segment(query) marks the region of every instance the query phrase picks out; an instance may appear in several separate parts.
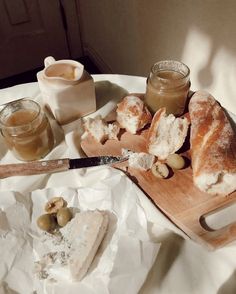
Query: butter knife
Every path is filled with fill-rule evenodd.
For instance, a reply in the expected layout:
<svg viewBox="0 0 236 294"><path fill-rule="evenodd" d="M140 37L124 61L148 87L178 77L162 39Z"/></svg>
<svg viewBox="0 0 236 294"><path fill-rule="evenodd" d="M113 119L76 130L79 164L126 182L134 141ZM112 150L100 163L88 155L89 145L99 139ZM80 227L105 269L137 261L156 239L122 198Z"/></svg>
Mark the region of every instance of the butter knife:
<svg viewBox="0 0 236 294"><path fill-rule="evenodd" d="M33 175L37 174L50 173L65 171L72 169L84 168L96 166L113 164L127 160L128 159L124 157L114 156L99 156L95 157L91 157L71 159L67 158L54 160L36 161L24 163L8 164L0 164L0 178L5 178L13 176Z"/></svg>

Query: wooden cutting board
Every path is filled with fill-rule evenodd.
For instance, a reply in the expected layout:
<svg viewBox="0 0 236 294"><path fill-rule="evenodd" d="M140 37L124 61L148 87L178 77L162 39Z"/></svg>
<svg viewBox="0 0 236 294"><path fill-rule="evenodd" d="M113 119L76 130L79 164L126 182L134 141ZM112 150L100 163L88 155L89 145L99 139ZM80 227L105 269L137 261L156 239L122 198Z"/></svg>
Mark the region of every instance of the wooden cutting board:
<svg viewBox="0 0 236 294"><path fill-rule="evenodd" d="M199 243L206 245L209 249L215 249L223 246L236 239L236 222L217 230L209 229L205 223L203 216L224 207L232 204L236 202L236 192L226 196L214 196L201 192L198 188L194 186L192 178L192 171L189 160L188 166L182 170L174 171L173 175L166 179L159 179L153 176L151 171L142 171L128 167L127 162L114 165L114 167L124 171L144 192L161 211L175 224L192 239ZM147 130L143 130L140 134L134 135L127 132L123 132L118 140L108 140L103 144L97 143L90 135L81 141L81 146L87 156L110 155L121 155L121 149L124 148L137 152L146 152L146 140ZM184 146L186 150L181 153L188 158L188 146Z"/></svg>

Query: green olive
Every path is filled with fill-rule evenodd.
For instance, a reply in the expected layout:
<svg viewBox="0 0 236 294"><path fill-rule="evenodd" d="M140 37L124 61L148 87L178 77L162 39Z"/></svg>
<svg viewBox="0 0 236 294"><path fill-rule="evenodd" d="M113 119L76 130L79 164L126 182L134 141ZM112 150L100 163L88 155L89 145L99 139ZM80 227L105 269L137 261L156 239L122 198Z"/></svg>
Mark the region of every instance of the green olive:
<svg viewBox="0 0 236 294"><path fill-rule="evenodd" d="M54 230L55 229L57 225L55 217L53 214L44 214L40 216L37 220L37 224L40 229L45 231L50 232Z"/></svg>
<svg viewBox="0 0 236 294"><path fill-rule="evenodd" d="M170 167L177 170L180 169L181 169L185 166L185 162L184 158L180 155L175 153L176 154L171 154L167 157L166 164Z"/></svg>
<svg viewBox="0 0 236 294"><path fill-rule="evenodd" d="M72 218L72 214L70 209L66 207L63 207L59 209L57 213L57 222L59 226L64 227Z"/></svg>
<svg viewBox="0 0 236 294"><path fill-rule="evenodd" d="M151 170L153 175L158 178L167 178L169 174L169 170L166 164L158 161L157 161L152 165Z"/></svg>

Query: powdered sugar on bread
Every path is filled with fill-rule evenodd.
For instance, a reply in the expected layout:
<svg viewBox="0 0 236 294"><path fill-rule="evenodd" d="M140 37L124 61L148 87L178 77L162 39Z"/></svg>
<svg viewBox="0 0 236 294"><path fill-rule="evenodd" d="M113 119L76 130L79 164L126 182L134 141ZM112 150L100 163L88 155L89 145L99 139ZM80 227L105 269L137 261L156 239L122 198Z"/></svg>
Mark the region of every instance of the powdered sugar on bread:
<svg viewBox="0 0 236 294"><path fill-rule="evenodd" d="M188 122L187 118L177 118L171 114L166 116L166 112L165 108L160 108L155 114L152 121L149 131L147 140L148 152L156 156L162 160L166 159L169 155L174 153L179 150L182 146L185 140L187 134L189 122Z"/></svg>

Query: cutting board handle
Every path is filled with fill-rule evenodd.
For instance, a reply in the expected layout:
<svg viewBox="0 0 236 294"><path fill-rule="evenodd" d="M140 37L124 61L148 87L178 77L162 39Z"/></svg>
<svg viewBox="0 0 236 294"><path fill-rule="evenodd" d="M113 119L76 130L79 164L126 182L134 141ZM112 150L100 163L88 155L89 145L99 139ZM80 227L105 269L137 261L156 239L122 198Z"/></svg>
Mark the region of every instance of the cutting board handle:
<svg viewBox="0 0 236 294"><path fill-rule="evenodd" d="M207 231L202 225L201 227L203 231L205 231L204 239L207 243L208 247L213 250L219 248L220 248L235 240L236 238L236 222L234 222L230 224L217 230Z"/></svg>
<svg viewBox="0 0 236 294"><path fill-rule="evenodd" d="M206 242L211 246L208 246L212 249L214 249L222 247L235 240L236 240L236 221L234 221L227 225L223 226L222 227L218 229L214 229L209 227L205 220L207 215L214 214L230 206L231 205L235 204L236 196L235 194L232 194L232 197L225 197L225 202L220 204L215 208L207 212L203 213L201 217L198 220L198 222L201 227L202 232L200 234Z"/></svg>

